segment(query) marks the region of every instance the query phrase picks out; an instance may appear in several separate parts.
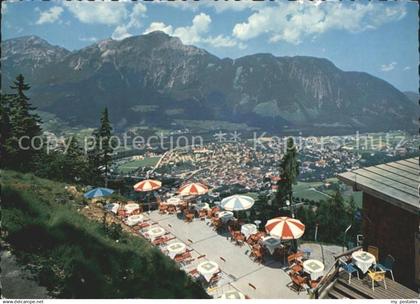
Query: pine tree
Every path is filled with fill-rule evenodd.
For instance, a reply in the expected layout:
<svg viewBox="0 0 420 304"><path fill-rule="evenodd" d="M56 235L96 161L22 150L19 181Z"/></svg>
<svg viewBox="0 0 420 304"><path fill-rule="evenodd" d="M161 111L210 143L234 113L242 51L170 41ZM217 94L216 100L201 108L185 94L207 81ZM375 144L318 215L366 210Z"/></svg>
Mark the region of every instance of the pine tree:
<svg viewBox="0 0 420 304"><path fill-rule="evenodd" d="M2 93L0 103L0 167L3 168L7 166L10 156L10 142L12 134L12 129L10 121L10 105L9 103L10 99L10 95L3 95Z"/></svg>
<svg viewBox="0 0 420 304"><path fill-rule="evenodd" d="M11 129L10 148L10 167L20 170L26 171L33 168L33 161L37 151L31 146L31 142L34 137L41 135L41 121L40 117L32 112L35 108L29 103L29 99L24 92L29 90L30 86L25 83L23 75L21 74L16 77L14 84L15 85L10 87L17 92L10 98L10 125ZM23 150L22 147L28 148Z"/></svg>
<svg viewBox="0 0 420 304"><path fill-rule="evenodd" d="M299 172L298 154L296 147L294 143L293 138L288 138L287 143L287 150L281 161L280 165L279 174L280 179L277 183L278 189L276 194L276 198L275 203L278 209L284 209L286 200L290 201L290 208L293 208L292 204L293 204L292 198L293 194L292 188L295 183L296 185Z"/></svg>
<svg viewBox="0 0 420 304"><path fill-rule="evenodd" d="M112 160L112 154L113 150L112 145L112 129L111 124L109 120L108 111L106 107L101 114L100 123L100 127L92 133L95 138L95 147L90 151L88 156L89 158L90 167L92 171L92 182L96 182L99 178L101 181L104 177L105 183L105 187L107 187L107 177L109 172L109 168Z"/></svg>

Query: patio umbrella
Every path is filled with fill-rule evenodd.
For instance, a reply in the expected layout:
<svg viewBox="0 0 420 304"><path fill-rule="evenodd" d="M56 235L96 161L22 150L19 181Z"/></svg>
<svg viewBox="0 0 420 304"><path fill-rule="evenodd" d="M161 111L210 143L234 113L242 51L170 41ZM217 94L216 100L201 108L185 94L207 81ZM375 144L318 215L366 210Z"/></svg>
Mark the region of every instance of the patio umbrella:
<svg viewBox="0 0 420 304"><path fill-rule="evenodd" d="M161 182L157 180L148 179L140 182L136 183L133 187L136 192L143 192L156 190L160 188L162 184Z"/></svg>
<svg viewBox="0 0 420 304"><path fill-rule="evenodd" d="M240 195L233 195L223 199L221 202L221 206L226 210L231 211L236 211L247 210L251 208L254 204L254 199L248 196Z"/></svg>
<svg viewBox="0 0 420 304"><path fill-rule="evenodd" d="M265 226L266 232L273 236L276 236L283 240L292 240L300 238L304 234L305 226L303 223L296 219L291 218L287 217L279 217L268 220Z"/></svg>
<svg viewBox="0 0 420 304"><path fill-rule="evenodd" d="M188 183L188 184L181 186L178 190L179 195L186 196L193 195L195 196L204 194L208 192L208 188L204 185L200 183Z"/></svg>
<svg viewBox="0 0 420 304"><path fill-rule="evenodd" d="M133 187L135 192L148 192L156 190L160 188L162 184L161 182L157 180L147 179L136 183ZM149 196L147 200L148 202L149 200ZM148 208L150 209L150 205Z"/></svg>
<svg viewBox="0 0 420 304"><path fill-rule="evenodd" d="M89 191L84 194L84 197L89 199L94 198L107 196L111 195L114 191L114 190L106 188L95 188Z"/></svg>

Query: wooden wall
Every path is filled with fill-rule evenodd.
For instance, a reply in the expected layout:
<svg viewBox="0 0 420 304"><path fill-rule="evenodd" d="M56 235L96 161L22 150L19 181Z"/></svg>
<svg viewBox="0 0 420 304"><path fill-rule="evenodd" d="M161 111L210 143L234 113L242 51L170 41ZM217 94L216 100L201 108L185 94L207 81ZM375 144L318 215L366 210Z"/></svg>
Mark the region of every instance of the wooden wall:
<svg viewBox="0 0 420 304"><path fill-rule="evenodd" d="M385 258L387 254L391 254L396 260L394 267L394 276L396 281L408 287L417 290L415 269L416 263L415 238L418 231L420 222L418 214L411 213L363 192L363 223L364 245L366 249L368 245L378 246L379 250L380 260Z"/></svg>

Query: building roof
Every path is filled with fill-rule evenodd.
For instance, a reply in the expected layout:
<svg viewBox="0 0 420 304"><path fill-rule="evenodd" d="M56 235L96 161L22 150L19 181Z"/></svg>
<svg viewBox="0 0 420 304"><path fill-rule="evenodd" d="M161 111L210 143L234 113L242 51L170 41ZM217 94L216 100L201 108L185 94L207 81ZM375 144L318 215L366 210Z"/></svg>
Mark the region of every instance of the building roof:
<svg viewBox="0 0 420 304"><path fill-rule="evenodd" d="M419 191L419 158L411 158L409 159L363 168L356 170L339 174L338 178L347 184L353 186L354 191L362 191L408 211L416 214L420 212Z"/></svg>

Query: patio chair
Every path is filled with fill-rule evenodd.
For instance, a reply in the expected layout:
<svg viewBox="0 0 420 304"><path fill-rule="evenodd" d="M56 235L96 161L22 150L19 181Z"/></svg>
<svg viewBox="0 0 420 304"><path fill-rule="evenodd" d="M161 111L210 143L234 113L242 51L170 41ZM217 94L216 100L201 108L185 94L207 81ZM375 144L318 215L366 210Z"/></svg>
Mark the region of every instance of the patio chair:
<svg viewBox="0 0 420 304"><path fill-rule="evenodd" d="M385 277L386 272L384 271L380 271L374 272L370 270L368 270L368 275L371 279L372 283L372 289L374 292L374 288L375 282L379 282L378 283L382 281L384 282L384 288L387 289L387 287Z"/></svg>
<svg viewBox="0 0 420 304"><path fill-rule="evenodd" d="M200 210L199 213L199 218L203 221L205 220L207 213L207 211L205 210Z"/></svg>
<svg viewBox="0 0 420 304"><path fill-rule="evenodd" d="M393 270L392 270L395 259L392 255L388 254L384 261L383 261L380 263L376 264L376 267L382 271L389 272L390 272L391 276L393 281L395 281L393 274Z"/></svg>
<svg viewBox="0 0 420 304"><path fill-rule="evenodd" d="M190 252L184 252L184 253L176 255L174 259L174 261L180 263L185 261L191 258L192 257Z"/></svg>
<svg viewBox="0 0 420 304"><path fill-rule="evenodd" d="M348 284L350 285L351 283L351 278L353 273L356 273L357 275L358 280L360 280L359 273L357 269L353 263L345 263L341 262L340 265L343 270L347 273L349 274Z"/></svg>
<svg viewBox="0 0 420 304"><path fill-rule="evenodd" d="M242 233L238 231L239 232L235 232L235 235L234 240L235 240L237 245L242 246L244 245L245 241L245 237Z"/></svg>
<svg viewBox="0 0 420 304"><path fill-rule="evenodd" d="M322 276L317 279L315 280L310 280L309 279L308 284L311 289L315 289L319 284L320 280L321 282L322 277Z"/></svg>
<svg viewBox="0 0 420 304"><path fill-rule="evenodd" d="M168 206L163 204L159 204L159 214L166 214L168 209Z"/></svg>
<svg viewBox="0 0 420 304"><path fill-rule="evenodd" d="M217 284L220 281L221 277L221 271L218 272L214 274L213 275L210 279L209 282L209 286L213 286Z"/></svg>
<svg viewBox="0 0 420 304"><path fill-rule="evenodd" d="M194 213L186 213L185 216L184 221L188 223L191 223L193 221L194 217Z"/></svg>
<svg viewBox="0 0 420 304"><path fill-rule="evenodd" d="M379 259L379 251L378 247L369 245L367 251L373 255L375 258L377 262Z"/></svg>
<svg viewBox="0 0 420 304"><path fill-rule="evenodd" d="M296 290L298 293L299 294L301 290L305 290L305 286L307 285L307 280L303 277L298 274L294 273L295 274L290 274L291 282L289 285L291 284Z"/></svg>

